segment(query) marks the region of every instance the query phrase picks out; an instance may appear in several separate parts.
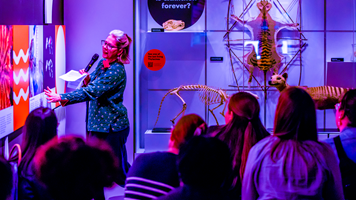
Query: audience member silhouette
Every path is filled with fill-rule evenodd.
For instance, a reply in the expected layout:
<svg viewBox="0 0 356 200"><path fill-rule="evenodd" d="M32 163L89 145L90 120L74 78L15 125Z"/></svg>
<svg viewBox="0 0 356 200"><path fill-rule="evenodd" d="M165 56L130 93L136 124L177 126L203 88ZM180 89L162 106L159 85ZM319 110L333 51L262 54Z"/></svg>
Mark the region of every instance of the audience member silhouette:
<svg viewBox="0 0 356 200"><path fill-rule="evenodd" d="M262 124L259 117L260 111L260 106L256 98L249 93L243 92L239 92L231 96L229 102L227 111L225 117L226 125L222 126L216 131L212 133L212 135L224 141L229 147L231 151L233 171L228 185L227 185L231 198L236 199L241 199L241 182L245 169L247 158L250 150L257 142L270 135Z"/></svg>
<svg viewBox="0 0 356 200"><path fill-rule="evenodd" d="M156 152L144 154L137 157L129 171L128 174L125 191L125 198L138 199L154 199L167 193L174 188L179 187L179 178L176 166L176 159L180 146L195 135L204 135L208 126L201 117L195 114L190 114L182 117L175 126L171 134L168 152Z"/></svg>
<svg viewBox="0 0 356 200"><path fill-rule="evenodd" d="M40 147L35 156L35 168L37 176L46 186L53 199L58 200L91 200L106 187L111 186L116 178L118 167L118 161L109 145L104 140L89 140L86 144L82 138L74 136L66 136L58 139L56 138L53 139L41 147Z"/></svg>
<svg viewBox="0 0 356 200"><path fill-rule="evenodd" d="M341 172L345 199L356 199L356 89L346 92L339 104L336 104L336 114L335 118L337 126L340 131L340 135L334 138L328 139L325 141L331 145L334 151L335 155L337 155L339 159L339 165Z"/></svg>
<svg viewBox="0 0 356 200"><path fill-rule="evenodd" d="M46 200L51 198L47 191L37 179L33 167L33 159L36 152L39 147L47 142L53 138L57 136L57 128L58 122L55 114L53 110L49 108L40 107L30 112L30 113L27 117L23 128L22 145L21 144L22 152L22 158L18 168L18 200L29 199L33 199Z"/></svg>
<svg viewBox="0 0 356 200"><path fill-rule="evenodd" d="M0 157L0 200L6 200L10 199L13 185L13 176L11 166L4 158Z"/></svg>
<svg viewBox="0 0 356 200"><path fill-rule="evenodd" d="M315 106L313 100L305 90L295 87L290 87L280 94L278 101L275 117L273 135L262 140L251 149L248 158L243 179L242 190L242 199L246 200L257 199L344 199L342 188L340 171L337 162L336 157L328 144L322 142L318 142L317 136L316 115Z"/></svg>
<svg viewBox="0 0 356 200"><path fill-rule="evenodd" d="M228 195L222 188L223 183L231 172L232 167L230 151L227 145L217 138L207 138L202 136L194 137L181 147L177 160L178 170L184 186L174 189L165 196L158 198L160 200L217 200L217 199L221 200L230 199Z"/></svg>

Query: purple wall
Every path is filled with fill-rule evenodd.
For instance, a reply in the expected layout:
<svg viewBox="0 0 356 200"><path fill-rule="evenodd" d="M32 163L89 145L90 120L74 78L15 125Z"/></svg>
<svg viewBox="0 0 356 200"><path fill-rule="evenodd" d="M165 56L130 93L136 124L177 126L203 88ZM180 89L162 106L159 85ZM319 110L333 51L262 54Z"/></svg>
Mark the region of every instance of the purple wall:
<svg viewBox="0 0 356 200"><path fill-rule="evenodd" d="M44 0L0 0L0 24L5 25L40 25L44 24ZM63 0L53 0L53 9L52 24L57 25L63 25Z"/></svg>
<svg viewBox="0 0 356 200"><path fill-rule="evenodd" d="M116 29L120 29L124 31L133 38L133 1L119 1L115 0L97 1L78 0L74 1L64 1L64 24L66 27L66 63L67 71L83 69L88 63L93 55L93 54L98 53L102 59L102 54L100 41L106 38L111 30ZM130 163L133 159L133 114L134 110L133 85L133 62L125 65L127 76L127 85L124 96L124 104L127 108L129 116L130 126L130 134L127 143L127 147ZM66 114L67 118L66 125L66 132L74 134L85 135L85 102L79 104L71 105L66 108ZM133 61L133 52L131 47L130 52L130 56Z"/></svg>

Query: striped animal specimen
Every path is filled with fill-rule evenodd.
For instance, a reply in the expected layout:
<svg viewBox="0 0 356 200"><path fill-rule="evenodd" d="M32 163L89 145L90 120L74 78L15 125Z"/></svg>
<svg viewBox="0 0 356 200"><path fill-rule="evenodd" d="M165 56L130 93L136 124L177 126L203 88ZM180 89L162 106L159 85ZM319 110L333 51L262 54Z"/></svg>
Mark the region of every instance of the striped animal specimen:
<svg viewBox="0 0 356 200"><path fill-rule="evenodd" d="M277 53L276 48L277 35L280 30L287 27L295 27L299 24L287 24L275 21L272 18L268 13L272 7L272 4L267 1L269 0L263 0L256 4L259 10L260 10L260 14L254 19L250 21L244 21L235 15L231 15L231 18L236 21L247 27L251 33L252 38L250 39L253 41L258 41L258 49L254 49L257 47L253 47L251 51L245 57L249 66L249 75L248 84L250 85L252 78L254 68L257 67L261 70L265 72L271 69L277 74L279 69L281 65L281 61L283 57Z"/></svg>
<svg viewBox="0 0 356 200"><path fill-rule="evenodd" d="M183 105L182 111L178 113L171 121L174 125L174 123L177 117L185 111L187 107L186 103L182 97L179 94L180 91L195 91L195 90L199 92L199 97L200 101L204 103L206 105L210 105L217 104L219 105L213 108L214 109L209 109L209 110L213 116L216 121L217 125L219 125L219 124L215 115L213 111L217 108L224 104L227 101L228 97L225 91L224 91L220 89L216 89L209 87L205 85L182 85L180 86L172 89L167 92L163 97L160 104L157 118L155 123L154 126L157 124L162 106L162 104L165 98L168 94L173 95L175 95L182 101ZM224 109L220 114L224 116L224 114L225 106Z"/></svg>
<svg viewBox="0 0 356 200"><path fill-rule="evenodd" d="M320 86L316 87L300 87L304 89L305 89L312 98L314 101L317 109L321 110L328 109L333 109L335 105L335 104L340 102L343 96L349 89L350 88L345 88L330 86ZM273 74L270 81L269 80L269 85L275 87L281 92L287 88L290 87L287 83L286 81L288 77L287 73L282 74L284 75L274 74Z"/></svg>

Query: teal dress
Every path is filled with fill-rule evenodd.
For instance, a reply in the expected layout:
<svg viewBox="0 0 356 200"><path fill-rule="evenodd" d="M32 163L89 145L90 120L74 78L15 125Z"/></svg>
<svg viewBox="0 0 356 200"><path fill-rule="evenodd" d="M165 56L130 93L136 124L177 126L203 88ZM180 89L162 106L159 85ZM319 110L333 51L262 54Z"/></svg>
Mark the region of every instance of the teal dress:
<svg viewBox="0 0 356 200"><path fill-rule="evenodd" d="M124 66L117 62L110 63L110 68L105 68L103 63L104 59L101 59L97 67L90 75L90 83L86 86L71 92L60 95L62 101L66 105L87 101L90 101L88 117L88 131L103 132L117 132L125 129L129 127L129 123L127 115L127 110L123 103L123 96L126 85L126 74Z"/></svg>

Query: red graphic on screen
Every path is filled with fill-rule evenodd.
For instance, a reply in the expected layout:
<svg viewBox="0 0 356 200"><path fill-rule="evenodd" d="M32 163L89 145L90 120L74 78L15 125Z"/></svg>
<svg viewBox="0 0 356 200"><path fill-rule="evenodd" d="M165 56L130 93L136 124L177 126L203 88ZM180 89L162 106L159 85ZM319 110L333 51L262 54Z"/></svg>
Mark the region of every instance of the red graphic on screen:
<svg viewBox="0 0 356 200"><path fill-rule="evenodd" d="M11 26L1 25L0 28L0 82L0 110L2 110L11 106L12 104L12 66L11 61L12 39L12 28Z"/></svg>
<svg viewBox="0 0 356 200"><path fill-rule="evenodd" d="M13 100L14 126L14 130L16 130L24 125L26 118L29 113L29 27L24 25L19 25L17 26L13 26Z"/></svg>

